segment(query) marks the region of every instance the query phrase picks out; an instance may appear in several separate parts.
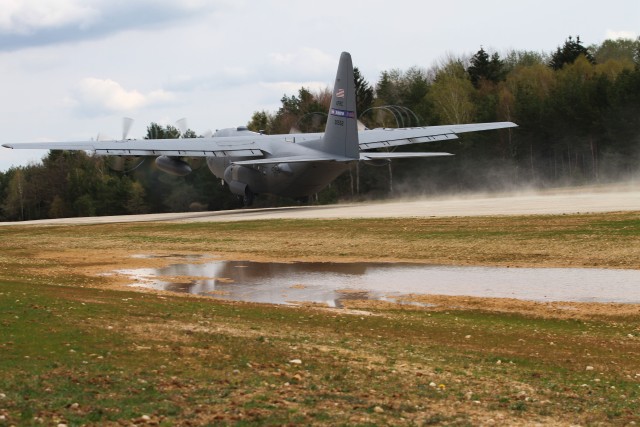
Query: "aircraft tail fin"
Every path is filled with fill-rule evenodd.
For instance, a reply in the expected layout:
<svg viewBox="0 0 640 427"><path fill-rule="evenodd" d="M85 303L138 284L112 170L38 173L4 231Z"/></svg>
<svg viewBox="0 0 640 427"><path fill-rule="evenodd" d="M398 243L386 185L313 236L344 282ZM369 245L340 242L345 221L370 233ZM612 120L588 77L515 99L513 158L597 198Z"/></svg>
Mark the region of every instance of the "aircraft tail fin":
<svg viewBox="0 0 640 427"><path fill-rule="evenodd" d="M356 113L355 83L351 55L344 51L341 55L332 95L331 104L322 143L322 151L348 158L359 159L359 150L357 112Z"/></svg>

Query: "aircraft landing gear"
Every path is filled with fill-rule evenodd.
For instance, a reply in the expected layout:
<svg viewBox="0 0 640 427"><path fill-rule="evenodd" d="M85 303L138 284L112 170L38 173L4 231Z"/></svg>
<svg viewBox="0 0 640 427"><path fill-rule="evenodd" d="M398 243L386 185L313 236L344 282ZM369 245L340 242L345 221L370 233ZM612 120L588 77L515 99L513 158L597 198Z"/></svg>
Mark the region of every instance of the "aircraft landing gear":
<svg viewBox="0 0 640 427"><path fill-rule="evenodd" d="M243 197L242 196L242 200L244 207L248 207L252 206L255 198L255 195L249 187L247 186L245 189L245 193Z"/></svg>

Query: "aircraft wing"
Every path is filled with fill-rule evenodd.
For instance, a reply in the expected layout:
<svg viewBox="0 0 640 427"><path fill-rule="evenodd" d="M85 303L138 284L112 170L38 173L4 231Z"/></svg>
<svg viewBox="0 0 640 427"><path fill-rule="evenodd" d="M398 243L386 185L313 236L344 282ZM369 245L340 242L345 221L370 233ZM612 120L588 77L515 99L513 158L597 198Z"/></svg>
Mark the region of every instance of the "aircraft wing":
<svg viewBox="0 0 640 427"><path fill-rule="evenodd" d="M92 151L99 155L126 156L158 156L162 155L180 157L265 157L266 142L279 143L303 140L318 140L323 134L305 134L265 136L256 134L243 136L171 139L92 141L30 143L11 143L3 144L5 148L20 149L76 150ZM413 128L383 128L358 131L359 146L361 150L391 147L419 143L457 139L457 133L478 131L516 127L516 124L509 122L469 124L417 127ZM353 158L344 158L321 152L308 156L285 156L234 162L239 165L263 164L336 161L340 162L353 161ZM365 153L369 159L382 158L430 157L443 154L439 153Z"/></svg>
<svg viewBox="0 0 640 427"><path fill-rule="evenodd" d="M410 128L381 128L362 131L358 132L359 144L361 150L390 147L419 143L447 140L451 140L459 138L456 134L460 133L489 130L516 127L518 126L514 123L510 122L494 122L492 123L464 124L433 126Z"/></svg>
<svg viewBox="0 0 640 427"><path fill-rule="evenodd" d="M97 155L130 156L158 156L163 155L181 157L260 157L264 155L257 137L244 136L238 137L195 138L173 139L129 140L62 142L30 143L13 143L3 144L5 148L20 149L76 150L94 151Z"/></svg>

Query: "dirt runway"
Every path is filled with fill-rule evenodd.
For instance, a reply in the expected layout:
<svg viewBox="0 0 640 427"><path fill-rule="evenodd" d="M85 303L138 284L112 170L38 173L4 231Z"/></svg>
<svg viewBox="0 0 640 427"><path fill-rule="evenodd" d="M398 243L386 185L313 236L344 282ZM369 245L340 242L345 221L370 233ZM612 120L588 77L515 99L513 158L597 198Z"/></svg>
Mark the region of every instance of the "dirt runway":
<svg viewBox="0 0 640 427"><path fill-rule="evenodd" d="M43 225L98 224L129 222L168 221L199 221L220 222L271 219L321 219L344 218L389 218L524 215L592 213L624 211L640 211L640 183L611 186L574 187L562 189L495 194L477 194L465 196L425 198L319 206L308 206L235 210L227 211L174 213L116 216L73 218L28 221L16 223L0 222L0 225L23 225L28 224Z"/></svg>

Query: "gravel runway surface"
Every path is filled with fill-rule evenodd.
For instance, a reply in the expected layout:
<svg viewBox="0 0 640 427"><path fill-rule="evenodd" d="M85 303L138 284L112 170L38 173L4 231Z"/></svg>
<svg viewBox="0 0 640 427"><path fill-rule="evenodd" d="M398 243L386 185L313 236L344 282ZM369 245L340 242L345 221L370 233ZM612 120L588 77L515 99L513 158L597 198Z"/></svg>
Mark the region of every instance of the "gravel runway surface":
<svg viewBox="0 0 640 427"><path fill-rule="evenodd" d="M320 206L302 206L277 208L243 209L225 211L174 213L56 219L19 222L4 222L0 225L55 225L78 224L97 224L129 222L166 221L207 221L211 222L271 219L299 219L433 217L518 215L532 215L590 213L622 211L640 211L640 183L608 186L577 187L551 190L495 194L476 194L465 196L422 198Z"/></svg>

